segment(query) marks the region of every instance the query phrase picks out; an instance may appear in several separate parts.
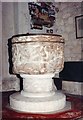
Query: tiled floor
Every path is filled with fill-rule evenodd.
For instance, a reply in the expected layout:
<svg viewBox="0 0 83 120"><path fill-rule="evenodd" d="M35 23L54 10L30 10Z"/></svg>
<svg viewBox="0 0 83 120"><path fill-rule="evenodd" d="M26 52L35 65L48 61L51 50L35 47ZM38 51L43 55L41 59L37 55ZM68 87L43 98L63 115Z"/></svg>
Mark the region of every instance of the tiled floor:
<svg viewBox="0 0 83 120"><path fill-rule="evenodd" d="M75 96L69 95L67 93L66 97L67 95L67 101L71 102L71 108L70 110L66 110L58 113L48 114L37 114L25 113L21 113L14 111L9 108L8 107L9 99L9 95L15 92L5 92L3 93L2 94L2 120L59 120L63 119L64 120L66 118L68 120L76 120L80 119L82 120L83 114L83 104L82 100L83 102L83 97L79 96Z"/></svg>

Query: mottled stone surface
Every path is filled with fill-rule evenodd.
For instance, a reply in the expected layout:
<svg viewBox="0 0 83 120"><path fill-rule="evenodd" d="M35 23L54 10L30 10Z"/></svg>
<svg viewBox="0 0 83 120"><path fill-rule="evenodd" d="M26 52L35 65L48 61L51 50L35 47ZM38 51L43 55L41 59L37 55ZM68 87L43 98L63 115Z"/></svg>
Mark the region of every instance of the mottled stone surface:
<svg viewBox="0 0 83 120"><path fill-rule="evenodd" d="M21 95L20 93L16 93L16 94L10 96L10 104L11 108L24 112L30 112L35 113L44 112L50 112L54 111L59 110L65 107L66 103L66 97L64 94L55 92L56 88L52 79L51 79L53 74L56 73L60 72L63 68L64 64L64 58L63 54L64 42L63 38L59 35L36 35L35 34L31 35L32 34L28 35L27 33L27 36L21 36L15 37L15 35L12 39L12 55L13 69L13 73L18 73L22 76L23 80L23 90L21 91Z"/></svg>
<svg viewBox="0 0 83 120"><path fill-rule="evenodd" d="M18 93L14 93L14 94L10 96L10 104L11 108L15 110L16 109L18 111L24 112L35 113L45 113L49 114L49 112L52 113L57 112L59 110L64 108L65 106L65 102L66 104L65 99L65 95L61 93L58 92L54 95L50 97L48 97L40 98L42 97L38 98L31 98L22 96L19 92Z"/></svg>
<svg viewBox="0 0 83 120"><path fill-rule="evenodd" d="M23 90L21 91L21 95L25 96L26 97L33 97L31 98L37 97L35 98L40 97L49 97L55 95L55 91L57 90L56 85L55 87L54 82L52 78L53 76L53 74L45 75L33 75L21 74L21 76L23 79Z"/></svg>
<svg viewBox="0 0 83 120"><path fill-rule="evenodd" d="M19 91L20 89L20 79L18 78L14 75L9 75L11 76L8 76L2 80L2 84L0 81L0 92L5 91Z"/></svg>
<svg viewBox="0 0 83 120"><path fill-rule="evenodd" d="M13 59L12 57L13 65L13 73L17 73L34 74L42 74L57 73L63 69L64 62L63 51L64 45L63 47L64 42L63 38L61 36L43 35L29 35L31 36L16 37L12 39L12 49Z"/></svg>
<svg viewBox="0 0 83 120"><path fill-rule="evenodd" d="M62 90L66 91L65 92L65 93L77 95L83 95L83 83L82 82L78 82L66 81L62 81Z"/></svg>
<svg viewBox="0 0 83 120"><path fill-rule="evenodd" d="M27 33L27 36L21 36L15 37L12 39L12 43L26 42L33 41L39 41L37 42L42 41L40 42L44 41L45 43L45 41L50 42L50 41L57 42L64 42L64 40L60 35L56 35L52 34L54 35L49 34L51 35L48 35L44 34L46 35L38 34L40 35L34 34L30 34L28 35Z"/></svg>
<svg viewBox="0 0 83 120"><path fill-rule="evenodd" d="M80 16L82 13L82 3L80 2L76 2L72 1L74 2L69 2L69 3L67 2L55 3L59 9L59 11L56 18L56 25L55 30L56 28L56 34L61 34L65 39L64 54L64 61L81 61L83 59L82 54L83 54L82 49L83 48L81 44L82 44L82 38L80 38L76 39L76 32L75 18L76 16ZM77 31L78 35L83 33L79 33L82 31L78 31L78 33Z"/></svg>

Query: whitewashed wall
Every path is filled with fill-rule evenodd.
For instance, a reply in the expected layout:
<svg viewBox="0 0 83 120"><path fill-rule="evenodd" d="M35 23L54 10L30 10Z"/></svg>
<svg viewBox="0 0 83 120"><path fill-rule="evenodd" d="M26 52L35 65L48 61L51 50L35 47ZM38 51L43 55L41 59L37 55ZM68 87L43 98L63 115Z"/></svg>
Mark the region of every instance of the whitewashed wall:
<svg viewBox="0 0 83 120"><path fill-rule="evenodd" d="M12 90L19 90L19 87L20 89L18 82L19 84L19 79L17 79L15 75L10 75L9 72L9 65L8 58L9 60L8 51L8 44L7 46L8 42L8 39L14 35L15 33L15 23L13 22L15 22L14 18L15 20L14 9L14 5L11 1L10 3L2 3L2 43L0 45L3 47L1 48L0 46L0 49L2 49L0 52L1 55L0 60L2 60L2 62L0 62L1 70L1 75L0 73L1 78L0 83L0 92L3 88L3 91Z"/></svg>
<svg viewBox="0 0 83 120"><path fill-rule="evenodd" d="M0 1L0 19L1 17L0 22L0 79L1 81L2 79L2 4ZM1 86L2 82L2 81L0 83Z"/></svg>
<svg viewBox="0 0 83 120"><path fill-rule="evenodd" d="M65 51L64 55L65 53L65 61L80 61L81 59L81 40L83 39L76 39L75 23L75 18L76 16L80 16L82 13L81 9L82 10L81 6L82 8L81 2L77 2L73 3L75 2L71 2L65 3L67 2L63 3L65 2L61 3L57 4L57 5L59 8L59 13L57 14L56 25L56 32L60 34L62 34L65 39L65 48L64 53Z"/></svg>
<svg viewBox="0 0 83 120"><path fill-rule="evenodd" d="M5 77L10 74L9 73L8 70L9 72L8 67L9 69L8 60L8 48L7 43L8 45L8 40L14 33L14 18L13 14L14 16L13 11L14 13L13 8L13 4L11 3L2 3L2 51L3 55L2 56L3 63L2 66L3 64L2 71L2 77Z"/></svg>
<svg viewBox="0 0 83 120"><path fill-rule="evenodd" d="M65 61L81 61L83 60L83 56L82 53L83 55L82 47L83 43L82 45L83 41L82 43L83 38L79 39L76 39L75 21L75 17L78 16L82 15L83 13L82 14L82 9L83 5L79 2L67 2L69 3L65 2L66 3L62 2L64 3L58 3L57 5L59 8L59 13L57 14L56 25L56 32L60 34L62 34L65 39L64 53ZM83 83L81 82L72 82L71 80L69 81L64 81L63 79L62 84L62 88L66 93L79 95L83 95L82 89L83 87Z"/></svg>

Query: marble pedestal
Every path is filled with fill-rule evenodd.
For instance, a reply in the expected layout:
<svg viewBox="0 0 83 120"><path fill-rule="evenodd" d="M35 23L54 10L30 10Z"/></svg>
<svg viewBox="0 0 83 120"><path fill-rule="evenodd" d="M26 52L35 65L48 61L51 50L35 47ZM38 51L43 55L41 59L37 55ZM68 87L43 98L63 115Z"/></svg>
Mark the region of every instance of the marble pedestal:
<svg viewBox="0 0 83 120"><path fill-rule="evenodd" d="M26 74L20 76L24 77L23 78L23 91L22 89L21 93L16 93L10 96L10 104L11 108L12 108L16 110L24 112L41 113L53 112L64 108L66 104L66 99L65 95L59 92L57 92L56 88L52 79L53 75L52 74L50 75L24 75Z"/></svg>

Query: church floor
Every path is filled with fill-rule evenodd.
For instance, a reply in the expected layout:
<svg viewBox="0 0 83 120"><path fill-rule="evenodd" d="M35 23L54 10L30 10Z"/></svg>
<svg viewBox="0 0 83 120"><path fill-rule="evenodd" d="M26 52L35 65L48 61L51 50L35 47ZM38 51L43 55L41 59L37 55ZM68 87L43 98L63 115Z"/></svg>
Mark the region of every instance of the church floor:
<svg viewBox="0 0 83 120"><path fill-rule="evenodd" d="M66 120L64 119L71 120L76 120L80 119L82 120L83 118L83 96L77 96L66 94L67 101L71 102L71 109L60 112L55 113L51 114L37 114L25 113L21 113L14 111L8 107L9 101L9 95L15 92L3 92L2 95L2 112L1 110L2 114L2 119L0 120Z"/></svg>

